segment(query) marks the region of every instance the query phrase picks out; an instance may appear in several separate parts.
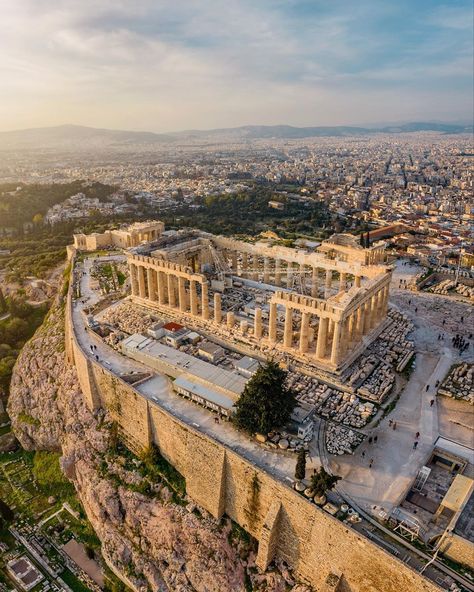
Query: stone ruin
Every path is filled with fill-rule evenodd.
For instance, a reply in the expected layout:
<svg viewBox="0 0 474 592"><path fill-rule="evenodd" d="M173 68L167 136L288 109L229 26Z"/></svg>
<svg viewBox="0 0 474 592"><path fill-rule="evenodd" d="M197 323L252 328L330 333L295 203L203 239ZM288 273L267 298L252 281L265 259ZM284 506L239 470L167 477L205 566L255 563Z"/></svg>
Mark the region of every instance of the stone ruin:
<svg viewBox="0 0 474 592"><path fill-rule="evenodd" d="M297 400L313 407L318 415L326 419L330 419L339 423L356 428L362 428L376 412L376 408L374 404L370 402L363 402L354 394L342 391L326 384L313 377L290 372L288 376L287 385L295 391Z"/></svg>
<svg viewBox="0 0 474 592"><path fill-rule="evenodd" d="M452 367L449 373L442 383L438 390L438 394L466 401L472 405L474 405L474 364L462 363L462 364Z"/></svg>
<svg viewBox="0 0 474 592"><path fill-rule="evenodd" d="M361 444L365 437L362 433L355 431L344 426L335 424L331 422L327 422L326 426L325 439L326 448L329 453L335 455L352 454L355 448Z"/></svg>
<svg viewBox="0 0 474 592"><path fill-rule="evenodd" d="M443 281L430 287L427 291L437 294L444 295L449 295L452 291L456 292L461 295L470 298L474 298L474 287L471 287L459 282L456 285L456 282L450 279L443 280Z"/></svg>

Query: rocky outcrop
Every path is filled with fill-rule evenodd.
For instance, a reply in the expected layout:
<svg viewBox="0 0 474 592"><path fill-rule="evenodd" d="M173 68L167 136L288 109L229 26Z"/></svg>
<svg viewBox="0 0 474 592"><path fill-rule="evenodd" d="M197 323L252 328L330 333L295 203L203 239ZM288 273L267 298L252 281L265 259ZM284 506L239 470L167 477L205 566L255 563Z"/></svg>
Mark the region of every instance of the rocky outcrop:
<svg viewBox="0 0 474 592"><path fill-rule="evenodd" d="M64 306L58 298L43 325L25 346L18 359L14 370L8 407L14 432L24 448L60 451L63 471L74 484L87 515L102 543L103 555L139 590L186 592L244 592L249 589L282 592L294 586L295 592L308 592L310 588L294 582L285 567L261 574L254 566L254 552L248 542L232 535L230 520L217 523L202 510L196 509L189 499L186 505L175 503L170 490L163 483L149 495L141 494L136 486L142 478L137 472L124 467L119 458L110 456L111 431L107 416L91 414L84 403L74 367L66 364L64 350Z"/></svg>

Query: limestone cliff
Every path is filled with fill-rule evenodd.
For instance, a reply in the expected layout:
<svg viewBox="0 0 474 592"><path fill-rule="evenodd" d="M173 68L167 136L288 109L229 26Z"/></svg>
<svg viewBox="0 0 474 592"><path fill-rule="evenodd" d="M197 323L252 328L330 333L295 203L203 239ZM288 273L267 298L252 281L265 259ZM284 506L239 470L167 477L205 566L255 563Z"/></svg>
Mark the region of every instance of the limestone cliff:
<svg viewBox="0 0 474 592"><path fill-rule="evenodd" d="M84 404L74 367L66 364L64 352L64 306L59 297L42 326L20 354L14 371L8 408L15 434L25 449L56 450L62 452L62 469L74 484L88 517L102 542L103 553L132 583L136 589L181 592L244 592L251 589L278 592L291 589L300 592L309 591L305 586L295 584L284 569L259 574L253 564L254 555L245 542L230 536L231 526L229 522L217 523L190 503L186 507L174 502L171 491L163 484L153 490L153 495L144 495L135 487L141 478L138 472L109 456L111 432L107 417L92 415Z"/></svg>

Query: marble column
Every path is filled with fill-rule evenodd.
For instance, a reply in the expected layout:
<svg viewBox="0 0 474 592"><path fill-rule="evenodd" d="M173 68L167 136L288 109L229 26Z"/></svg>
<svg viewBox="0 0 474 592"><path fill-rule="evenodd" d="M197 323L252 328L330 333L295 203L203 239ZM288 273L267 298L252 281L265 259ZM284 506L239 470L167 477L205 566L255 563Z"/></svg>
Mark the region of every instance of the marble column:
<svg viewBox="0 0 474 592"><path fill-rule="evenodd" d="M244 273L243 274L244 277L247 277L246 271L248 267L248 253L244 252L243 254L242 252L242 269Z"/></svg>
<svg viewBox="0 0 474 592"><path fill-rule="evenodd" d="M174 283L174 277L171 273L166 275L167 280L168 302L170 307L175 307L176 305L176 299Z"/></svg>
<svg viewBox="0 0 474 592"><path fill-rule="evenodd" d="M324 296L326 299L330 296L331 292L332 280L332 270L326 270L325 281L325 289Z"/></svg>
<svg viewBox="0 0 474 592"><path fill-rule="evenodd" d="M339 283L339 291L345 291L347 282L346 281L346 273L344 272L340 272Z"/></svg>
<svg viewBox="0 0 474 592"><path fill-rule="evenodd" d="M361 277L360 275L356 275L355 277L354 284L357 288L361 286Z"/></svg>
<svg viewBox="0 0 474 592"><path fill-rule="evenodd" d="M287 306L286 308L284 328L284 339L283 343L284 347L290 348L292 346L293 328L293 310Z"/></svg>
<svg viewBox="0 0 474 592"><path fill-rule="evenodd" d="M153 302L157 300L155 286L154 278L155 274L155 270L148 266L147 271L148 296L149 300Z"/></svg>
<svg viewBox="0 0 474 592"><path fill-rule="evenodd" d="M318 268L314 267L312 269L312 279L311 292L311 296L314 298L318 297Z"/></svg>
<svg viewBox="0 0 474 592"><path fill-rule="evenodd" d="M145 270L143 266L138 266L138 274L139 294L140 298L146 298L146 289L145 274Z"/></svg>
<svg viewBox="0 0 474 592"><path fill-rule="evenodd" d="M301 263L299 266L300 279L300 283L303 293L306 293L306 276L305 274L306 268L305 264Z"/></svg>
<svg viewBox="0 0 474 592"><path fill-rule="evenodd" d="M275 262L275 285L277 286L281 286L281 263L280 259L276 259Z"/></svg>
<svg viewBox="0 0 474 592"><path fill-rule="evenodd" d="M287 277L286 284L287 288L292 288L293 282L293 263L291 262L287 262L287 270L286 279Z"/></svg>
<svg viewBox="0 0 474 592"><path fill-rule="evenodd" d="M256 309L255 307L254 329L254 335L256 339L260 339L262 335L262 309L258 306Z"/></svg>
<svg viewBox="0 0 474 592"><path fill-rule="evenodd" d="M368 300L362 305L363 307L363 334L366 335L370 332L371 326L371 321L370 304L370 300Z"/></svg>
<svg viewBox="0 0 474 592"><path fill-rule="evenodd" d="M360 341L363 335L364 329L364 307L365 306L361 305L357 308L356 313L356 317L355 340Z"/></svg>
<svg viewBox="0 0 474 592"><path fill-rule="evenodd" d="M325 317L320 317L319 322L317 339L316 352L316 357L319 359L324 359L326 355L327 341L328 329L329 319Z"/></svg>
<svg viewBox="0 0 474 592"><path fill-rule="evenodd" d="M331 355L331 363L337 366L339 363L341 351L341 341L342 325L341 321L336 321L334 327L334 332L332 344Z"/></svg>
<svg viewBox="0 0 474 592"><path fill-rule="evenodd" d="M160 304L164 304L165 302L165 277L163 273L164 272L158 271L156 273L156 277L158 292L158 299Z"/></svg>
<svg viewBox="0 0 474 592"><path fill-rule="evenodd" d="M185 283L186 281L184 277L178 277L178 292L179 304L179 308L181 312L186 312L187 308L187 303Z"/></svg>
<svg viewBox="0 0 474 592"><path fill-rule="evenodd" d="M235 317L233 312L232 311L228 311L227 314L226 323L227 321L227 328L232 329L234 325L235 321Z"/></svg>
<svg viewBox="0 0 474 592"><path fill-rule="evenodd" d="M251 268L252 270L250 276L252 280L257 281L258 281L258 266L259 264L257 255L253 255L251 261Z"/></svg>
<svg viewBox="0 0 474 592"><path fill-rule="evenodd" d="M384 295L384 315L386 315L388 311L389 301L389 291L390 289L388 284L385 288Z"/></svg>
<svg viewBox="0 0 474 592"><path fill-rule="evenodd" d="M375 293L371 298L370 301L370 320L371 328L375 327L377 323L377 298Z"/></svg>
<svg viewBox="0 0 474 592"><path fill-rule="evenodd" d="M300 331L300 336L299 351L302 353L306 353L308 350L308 340L309 322L310 314L307 312L303 312L302 315Z"/></svg>
<svg viewBox="0 0 474 592"><path fill-rule="evenodd" d="M130 274L131 294L134 296L138 294L139 293L139 289L137 275L137 269L135 264L130 264Z"/></svg>
<svg viewBox="0 0 474 592"><path fill-rule="evenodd" d="M196 281L194 280L190 280L190 304L191 314L194 316L198 316L198 305L197 290Z"/></svg>
<svg viewBox="0 0 474 592"><path fill-rule="evenodd" d="M269 313L269 339L271 343L275 343L277 339L277 303L270 303L269 308L270 308Z"/></svg>
<svg viewBox="0 0 474 592"><path fill-rule="evenodd" d="M220 324L222 320L222 313L221 294L217 292L215 293L214 294L214 319L217 324Z"/></svg>
<svg viewBox="0 0 474 592"><path fill-rule="evenodd" d="M201 301L202 317L205 321L209 319L209 302L208 287L208 283L209 282L205 281L201 284Z"/></svg>
<svg viewBox="0 0 474 592"><path fill-rule="evenodd" d="M264 283L268 284L270 281L270 261L268 257L264 257L264 264L263 279Z"/></svg>
<svg viewBox="0 0 474 592"><path fill-rule="evenodd" d="M238 269L238 260L237 253L236 251L232 251L231 254L232 266L232 270L234 274L236 274Z"/></svg>

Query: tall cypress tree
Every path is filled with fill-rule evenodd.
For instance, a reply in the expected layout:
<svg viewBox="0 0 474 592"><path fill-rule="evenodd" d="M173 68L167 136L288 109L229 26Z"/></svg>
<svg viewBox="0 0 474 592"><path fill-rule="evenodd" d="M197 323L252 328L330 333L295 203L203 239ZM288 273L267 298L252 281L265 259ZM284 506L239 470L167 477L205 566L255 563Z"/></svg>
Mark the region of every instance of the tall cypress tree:
<svg viewBox="0 0 474 592"><path fill-rule="evenodd" d="M306 454L304 449L302 449L298 454L296 466L295 471L295 479L299 480L300 481L304 479L305 478L306 470Z"/></svg>
<svg viewBox="0 0 474 592"><path fill-rule="evenodd" d="M261 366L247 383L242 394L236 404L236 412L233 418L234 423L240 428L252 433L260 433L265 434L274 428L284 425L289 419L292 411L297 403L293 392L285 386L287 374L275 361L268 361L265 365Z"/></svg>

